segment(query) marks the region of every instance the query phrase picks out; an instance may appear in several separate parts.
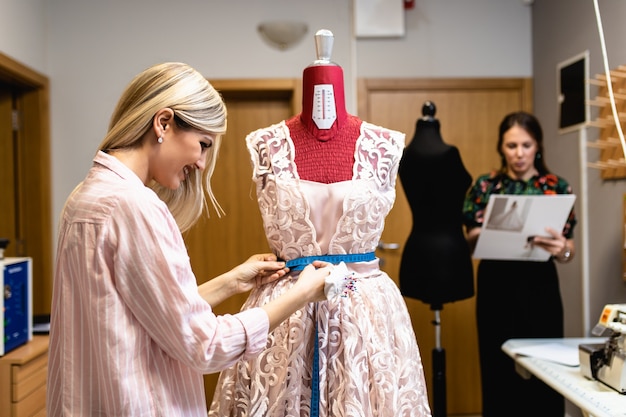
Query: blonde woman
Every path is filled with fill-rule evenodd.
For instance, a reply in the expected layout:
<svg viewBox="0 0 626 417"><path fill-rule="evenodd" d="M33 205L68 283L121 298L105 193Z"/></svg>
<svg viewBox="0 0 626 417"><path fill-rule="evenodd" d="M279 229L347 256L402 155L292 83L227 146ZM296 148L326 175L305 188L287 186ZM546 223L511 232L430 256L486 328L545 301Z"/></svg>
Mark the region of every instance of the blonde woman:
<svg viewBox="0 0 626 417"><path fill-rule="evenodd" d="M194 69L182 63L165 63L150 67L135 77L123 93L112 116L108 132L101 144L86 177L69 197L61 214L51 316L47 416L207 416L202 374L226 368L241 358L253 357L265 347L269 331L306 303L324 299L324 281L332 268L326 262L316 262L307 268L289 291L266 305L234 315L216 316L211 308L230 296L285 276L289 269L272 254L254 255L244 263L198 287L181 233L193 225L205 208L205 192L218 208L209 185L221 139L226 129L226 107L221 97L205 78Z"/></svg>

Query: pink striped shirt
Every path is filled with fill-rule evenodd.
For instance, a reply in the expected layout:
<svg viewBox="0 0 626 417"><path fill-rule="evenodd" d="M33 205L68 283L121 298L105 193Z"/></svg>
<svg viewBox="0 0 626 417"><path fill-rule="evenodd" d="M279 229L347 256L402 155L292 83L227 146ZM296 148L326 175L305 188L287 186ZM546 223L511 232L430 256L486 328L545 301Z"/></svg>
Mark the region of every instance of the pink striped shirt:
<svg viewBox="0 0 626 417"><path fill-rule="evenodd" d="M233 315L217 316L199 294L183 239L171 214L164 203L128 168L114 157L99 151L87 176L68 198L60 220L57 257L53 291L47 396L47 416L56 416L168 416L207 416L202 374L217 372L238 360L256 355L265 347L269 325L267 315L259 308Z"/></svg>

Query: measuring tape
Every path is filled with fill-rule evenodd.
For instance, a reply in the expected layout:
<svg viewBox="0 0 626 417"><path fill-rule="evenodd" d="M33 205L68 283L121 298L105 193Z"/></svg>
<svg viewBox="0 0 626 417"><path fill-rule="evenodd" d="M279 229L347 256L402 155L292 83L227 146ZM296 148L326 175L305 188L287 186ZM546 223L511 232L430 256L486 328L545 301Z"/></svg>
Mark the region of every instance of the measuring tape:
<svg viewBox="0 0 626 417"><path fill-rule="evenodd" d="M362 262L371 261L376 259L375 252L367 252L369 253L355 254L340 254L324 255L301 257L286 261L286 266L293 270L302 270L307 265L316 260L324 261L329 263L338 264L342 261L346 263Z"/></svg>

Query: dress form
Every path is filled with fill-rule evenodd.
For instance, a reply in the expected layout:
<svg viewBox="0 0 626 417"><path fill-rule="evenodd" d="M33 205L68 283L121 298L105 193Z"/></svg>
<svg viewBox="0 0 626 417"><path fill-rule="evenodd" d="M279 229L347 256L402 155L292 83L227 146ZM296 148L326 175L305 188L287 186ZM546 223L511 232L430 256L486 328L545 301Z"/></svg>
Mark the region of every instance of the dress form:
<svg viewBox="0 0 626 417"><path fill-rule="evenodd" d="M209 417L274 416L348 417L357 413L364 416L395 417L408 414L414 417L431 417L420 353L408 310L397 285L380 266L379 259L374 256L384 227L384 220L395 202L397 170L405 142L404 133L362 121L344 111L342 69L326 60L306 68L304 74L303 112L291 118L251 132L246 138L246 145L250 153L258 202L270 250L287 263L321 257L343 262L350 272L345 278L351 284L342 294L324 301L308 304L270 332L265 351L253 358L244 358L221 373L209 413ZM294 285L300 271L292 267L284 278L252 289L241 310L264 304ZM331 112L320 115L322 107L315 108L316 88L332 93L326 96Z"/></svg>
<svg viewBox="0 0 626 417"><path fill-rule="evenodd" d="M436 109L432 102L426 101L422 110L423 117L417 120L414 137L404 150L399 169L399 175L413 215L413 227L405 245L400 270L400 287L404 296L417 299L431 305L432 309L441 309L443 304L474 296L473 271L470 251L463 234L462 217L462 204L472 179L464 166L457 148L444 142L440 132L440 123L434 116Z"/></svg>
<svg viewBox="0 0 626 417"><path fill-rule="evenodd" d="M435 316L432 323L435 327L435 346L432 352L433 366L433 417L446 417L445 351L440 342L441 329L440 312L444 303L471 297L474 293L473 270L470 250L463 233L462 220L462 206L465 195L471 183L471 177L464 167L457 148L444 142L440 133L440 123L435 117L435 104L427 100L422 107L422 118L418 119L413 139L404 150L399 169L399 175L412 212L413 226L404 248L400 269L400 289L404 296L419 299L431 306Z"/></svg>

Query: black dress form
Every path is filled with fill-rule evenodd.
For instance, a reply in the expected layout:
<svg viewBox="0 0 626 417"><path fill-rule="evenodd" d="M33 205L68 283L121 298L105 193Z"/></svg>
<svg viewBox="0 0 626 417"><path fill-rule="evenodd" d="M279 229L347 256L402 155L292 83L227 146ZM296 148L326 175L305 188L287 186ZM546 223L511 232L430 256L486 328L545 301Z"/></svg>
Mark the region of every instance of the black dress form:
<svg viewBox="0 0 626 417"><path fill-rule="evenodd" d="M432 322L435 327L435 346L432 351L433 377L433 417L447 417L445 348L441 347L440 313L444 303L468 298L474 295L473 270L470 249L463 232L462 211L465 195L472 182L471 176L466 170L456 147L445 143L441 137L439 121L434 118L435 105L427 100L422 109L423 117L417 121L414 137L404 150L399 166L399 176L412 212L413 226L404 248L400 268L400 290L404 296L421 300L430 305L436 316Z"/></svg>
<svg viewBox="0 0 626 417"><path fill-rule="evenodd" d="M472 181L471 176L465 168L457 148L444 142L441 136L439 121L434 118L435 105L427 101L423 107L423 117L417 121L414 137L405 149L399 167L399 176L412 212L413 226L404 248L401 262L399 278L401 291L404 296L420 300L428 304L435 310L441 310L443 304L474 296L473 269L470 250L464 235L462 220L462 206L467 191Z"/></svg>

